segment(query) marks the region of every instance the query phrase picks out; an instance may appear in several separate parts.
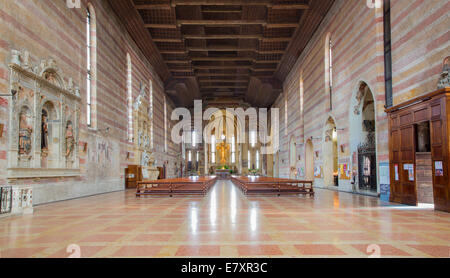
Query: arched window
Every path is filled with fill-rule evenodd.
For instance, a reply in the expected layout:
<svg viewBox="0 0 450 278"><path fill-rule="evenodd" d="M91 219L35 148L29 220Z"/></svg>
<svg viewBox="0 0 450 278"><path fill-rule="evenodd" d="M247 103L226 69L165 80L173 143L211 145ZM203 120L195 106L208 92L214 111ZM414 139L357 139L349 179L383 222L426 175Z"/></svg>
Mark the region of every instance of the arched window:
<svg viewBox="0 0 450 278"><path fill-rule="evenodd" d="M251 131L250 134L250 141L251 147L255 148L254 147L256 146L257 142L257 132L255 131Z"/></svg>
<svg viewBox="0 0 450 278"><path fill-rule="evenodd" d="M331 34L329 33L326 38L325 47L325 78L326 92L329 96L329 107L331 111L333 106L332 103L333 81L333 46L332 41Z"/></svg>
<svg viewBox="0 0 450 278"><path fill-rule="evenodd" d="M167 100L165 94L164 97L164 149L166 153L168 150L167 133L168 128L167 115Z"/></svg>
<svg viewBox="0 0 450 278"><path fill-rule="evenodd" d="M150 125L150 146L153 151L154 148L154 119L153 115L154 111L153 102L153 83L150 79L150 85L149 104L149 109Z"/></svg>
<svg viewBox="0 0 450 278"><path fill-rule="evenodd" d="M95 127L96 119L96 109L95 105L96 93L96 33L96 25L95 12L92 5L89 3L87 7L86 24L86 59L87 64L86 87L86 107L87 127Z"/></svg>
<svg viewBox="0 0 450 278"><path fill-rule="evenodd" d="M300 81L299 87L300 113L300 130L302 143L303 143L304 133L304 86L303 75L303 71L301 71L300 76L299 83Z"/></svg>
<svg viewBox="0 0 450 278"><path fill-rule="evenodd" d="M188 161L191 162L192 160L192 151L189 151L188 154Z"/></svg>
<svg viewBox="0 0 450 278"><path fill-rule="evenodd" d="M192 132L192 139L191 137L192 142L192 146L195 147L196 147L196 135L197 137L196 132L195 130L193 131Z"/></svg>
<svg viewBox="0 0 450 278"><path fill-rule="evenodd" d="M133 100L132 91L132 67L131 58L129 54L127 54L127 106L128 130L128 140L129 142L133 142L133 124L132 105Z"/></svg>
<svg viewBox="0 0 450 278"><path fill-rule="evenodd" d="M288 135L288 96L286 92L285 101L285 120L284 118L285 122L285 135Z"/></svg>
<svg viewBox="0 0 450 278"><path fill-rule="evenodd" d="M256 153L256 167L255 165L256 169L258 169L260 168L260 156L259 149Z"/></svg>

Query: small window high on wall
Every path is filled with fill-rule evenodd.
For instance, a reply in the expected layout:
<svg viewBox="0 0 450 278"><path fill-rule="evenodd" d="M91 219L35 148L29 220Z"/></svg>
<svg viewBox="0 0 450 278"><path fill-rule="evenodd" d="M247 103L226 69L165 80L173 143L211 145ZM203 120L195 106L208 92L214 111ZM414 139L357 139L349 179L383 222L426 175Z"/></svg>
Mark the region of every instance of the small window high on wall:
<svg viewBox="0 0 450 278"><path fill-rule="evenodd" d="M87 65L86 86L86 121L88 127L95 127L95 113L96 111L94 103L96 92L96 30L95 13L93 8L91 4L88 4L86 18L86 61Z"/></svg>

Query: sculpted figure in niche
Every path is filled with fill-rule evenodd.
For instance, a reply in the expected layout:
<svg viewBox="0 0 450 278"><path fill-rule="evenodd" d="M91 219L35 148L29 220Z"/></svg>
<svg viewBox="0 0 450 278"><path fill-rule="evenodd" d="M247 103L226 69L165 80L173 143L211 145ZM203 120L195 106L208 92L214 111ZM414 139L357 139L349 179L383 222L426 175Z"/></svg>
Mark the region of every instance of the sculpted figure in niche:
<svg viewBox="0 0 450 278"><path fill-rule="evenodd" d="M33 130L31 124L31 118L28 114L28 113L24 111L20 114L19 127L19 154L24 155L29 155L31 151L32 146L31 143L31 137Z"/></svg>
<svg viewBox="0 0 450 278"><path fill-rule="evenodd" d="M450 86L450 74L449 76L450 68L450 56L445 58L443 64L443 68L438 85L438 89L441 89Z"/></svg>
<svg viewBox="0 0 450 278"><path fill-rule="evenodd" d="M48 115L46 111L47 110L42 110L41 129L41 150L43 155L47 154L48 152Z"/></svg>
<svg viewBox="0 0 450 278"><path fill-rule="evenodd" d="M66 139L66 157L70 157L73 152L75 144L75 139L74 139L72 123L70 122L67 123L65 139Z"/></svg>

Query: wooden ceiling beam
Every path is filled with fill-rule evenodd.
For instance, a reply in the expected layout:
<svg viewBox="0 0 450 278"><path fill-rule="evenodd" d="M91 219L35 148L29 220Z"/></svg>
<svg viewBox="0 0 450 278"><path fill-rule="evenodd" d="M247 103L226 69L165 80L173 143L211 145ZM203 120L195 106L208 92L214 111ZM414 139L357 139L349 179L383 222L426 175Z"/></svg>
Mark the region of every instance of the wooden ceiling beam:
<svg viewBox="0 0 450 278"><path fill-rule="evenodd" d="M249 87L247 86L236 86L230 85L228 86L201 86L202 89L246 89Z"/></svg>
<svg viewBox="0 0 450 278"><path fill-rule="evenodd" d="M199 80L199 83L243 83L248 84L249 82L249 80L235 80L217 79L211 79L209 80Z"/></svg>
<svg viewBox="0 0 450 278"><path fill-rule="evenodd" d="M184 50L160 50L160 53L163 54L185 54L188 53Z"/></svg>
<svg viewBox="0 0 450 278"><path fill-rule="evenodd" d="M243 48L228 46L219 46L201 47L189 47L188 45L187 49L191 51L217 51L221 52L234 51L258 51L254 48Z"/></svg>
<svg viewBox="0 0 450 278"><path fill-rule="evenodd" d="M267 23L265 26L268 28L297 28L299 25L298 21L297 23Z"/></svg>
<svg viewBox="0 0 450 278"><path fill-rule="evenodd" d="M189 64L192 62L188 60L166 60L165 62L168 64Z"/></svg>
<svg viewBox="0 0 450 278"><path fill-rule="evenodd" d="M296 3L285 4L281 3L274 4L272 0L223 0L219 1L213 0L171 0L171 7L182 6L197 6L201 5L206 6L263 6L270 7L274 9L309 9L309 5L303 1L299 1Z"/></svg>
<svg viewBox="0 0 450 278"><path fill-rule="evenodd" d="M221 26L240 25L261 25L266 26L267 22L264 20L177 20L177 24L178 26L187 25L194 25L215 26Z"/></svg>
<svg viewBox="0 0 450 278"><path fill-rule="evenodd" d="M213 70L218 69L216 70L227 69L249 69L253 66L249 65L240 65L230 66L214 65L202 66L198 66L194 65L193 67L194 69L203 70Z"/></svg>
<svg viewBox="0 0 450 278"><path fill-rule="evenodd" d="M250 57L191 57L191 60L194 61L253 61L254 59Z"/></svg>
<svg viewBox="0 0 450 278"><path fill-rule="evenodd" d="M172 0L171 3L172 7L179 6L179 5L184 6L196 6L200 5L209 6L250 6L267 6L272 5L272 0L224 0L220 1L212 0Z"/></svg>
<svg viewBox="0 0 450 278"><path fill-rule="evenodd" d="M277 69L275 68L251 68L252 71L259 72L269 72L274 71Z"/></svg>
<svg viewBox="0 0 450 278"><path fill-rule="evenodd" d="M177 38L153 38L151 39L155 42L165 42L182 43L183 41L183 39Z"/></svg>
<svg viewBox="0 0 450 278"><path fill-rule="evenodd" d="M192 69L169 69L170 72L174 72L183 73L187 72L190 73L192 72Z"/></svg>
<svg viewBox="0 0 450 278"><path fill-rule="evenodd" d="M238 77L246 76L250 76L250 73L196 73L196 76L199 77L212 77L210 78L219 77L233 77L240 76Z"/></svg>
<svg viewBox="0 0 450 278"><path fill-rule="evenodd" d="M301 3L297 4L279 4L271 5L270 7L273 9L282 10L280 9L298 10L304 10L309 9L309 5L305 3Z"/></svg>
<svg viewBox="0 0 450 278"><path fill-rule="evenodd" d="M260 35L255 34L251 35L231 34L224 34L222 35L184 35L184 38L187 39L194 39L211 40L230 39L262 39L262 36Z"/></svg>
<svg viewBox="0 0 450 278"><path fill-rule="evenodd" d="M278 63L281 61L279 60L255 60L254 63L261 64L265 64Z"/></svg>
<svg viewBox="0 0 450 278"><path fill-rule="evenodd" d="M176 24L165 24L151 23L147 23L143 25L145 26L145 28L163 29L176 29L178 28Z"/></svg>
<svg viewBox="0 0 450 278"><path fill-rule="evenodd" d="M261 51L254 48L244 48L225 46L219 46L199 47L189 47L188 45L187 50L192 51L215 51L219 52L236 51L241 51L256 52L260 54L283 54L286 52L283 50L265 50Z"/></svg>

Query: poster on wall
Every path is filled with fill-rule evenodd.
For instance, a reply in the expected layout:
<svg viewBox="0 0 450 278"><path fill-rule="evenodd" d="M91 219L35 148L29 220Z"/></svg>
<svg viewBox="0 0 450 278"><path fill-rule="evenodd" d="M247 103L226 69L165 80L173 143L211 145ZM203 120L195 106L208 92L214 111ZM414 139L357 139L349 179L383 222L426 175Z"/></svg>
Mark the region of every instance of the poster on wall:
<svg viewBox="0 0 450 278"><path fill-rule="evenodd" d="M380 168L380 200L388 202L390 197L390 178L389 167L389 163L380 163L379 170Z"/></svg>
<svg viewBox="0 0 450 278"><path fill-rule="evenodd" d="M304 167L300 167L299 169L298 167L298 172L300 177L304 177L305 175Z"/></svg>
<svg viewBox="0 0 450 278"><path fill-rule="evenodd" d="M413 181L415 180L414 171L414 165L412 164L404 164L404 170L408 172L408 179L409 181Z"/></svg>
<svg viewBox="0 0 450 278"><path fill-rule="evenodd" d="M444 176L443 166L443 162L441 161L435 161L435 176L440 177Z"/></svg>
<svg viewBox="0 0 450 278"><path fill-rule="evenodd" d="M320 178L321 176L321 168L316 166L315 168L314 166L314 175L316 178Z"/></svg>
<svg viewBox="0 0 450 278"><path fill-rule="evenodd" d="M398 164L395 164L394 168L395 172L395 181L399 181L399 168Z"/></svg>

